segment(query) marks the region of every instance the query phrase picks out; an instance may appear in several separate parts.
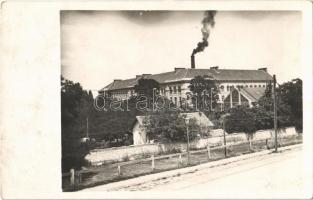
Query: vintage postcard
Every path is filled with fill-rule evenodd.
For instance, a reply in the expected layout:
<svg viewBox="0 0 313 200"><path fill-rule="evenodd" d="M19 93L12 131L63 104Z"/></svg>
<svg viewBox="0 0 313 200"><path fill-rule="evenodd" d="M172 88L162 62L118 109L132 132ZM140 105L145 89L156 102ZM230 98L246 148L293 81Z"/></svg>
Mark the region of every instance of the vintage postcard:
<svg viewBox="0 0 313 200"><path fill-rule="evenodd" d="M312 198L312 188L312 7L308 1L256 1L252 2L234 1L185 1L181 2L175 1L68 2L57 1L11 2L4 1L1 5L4 48L5 58L1 77L2 101L1 109L2 177L2 195L3 199L50 198L93 199L97 198L200 199L229 198Z"/></svg>

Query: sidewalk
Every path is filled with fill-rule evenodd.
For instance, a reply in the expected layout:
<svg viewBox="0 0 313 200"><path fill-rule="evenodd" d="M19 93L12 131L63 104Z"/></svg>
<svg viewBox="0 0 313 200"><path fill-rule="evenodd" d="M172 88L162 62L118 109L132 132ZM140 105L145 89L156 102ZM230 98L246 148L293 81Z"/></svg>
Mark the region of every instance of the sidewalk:
<svg viewBox="0 0 313 200"><path fill-rule="evenodd" d="M129 186L134 185L141 184L147 182L170 177L178 176L183 174L192 173L201 170L228 164L239 161L245 160L251 158L263 156L267 155L273 152L273 150L264 150L264 151L248 154L243 155L241 156L233 157L216 161L214 161L207 163L195 166L178 169L159 173L153 174L148 175L135 178L117 182L111 183L82 190L83 191L92 191L96 190L99 191L106 191L115 190L115 189ZM300 148L302 147L302 144L296 144L298 145L293 145L280 148L279 147L279 152Z"/></svg>

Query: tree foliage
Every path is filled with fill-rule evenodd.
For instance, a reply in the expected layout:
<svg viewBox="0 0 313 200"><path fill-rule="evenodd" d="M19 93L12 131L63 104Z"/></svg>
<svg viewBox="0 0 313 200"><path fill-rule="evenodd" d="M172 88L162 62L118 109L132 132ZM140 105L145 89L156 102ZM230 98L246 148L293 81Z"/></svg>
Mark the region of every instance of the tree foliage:
<svg viewBox="0 0 313 200"><path fill-rule="evenodd" d="M257 130L256 121L256 115L253 111L253 110L244 106L237 106L239 107L232 108L227 116L226 115L225 122L225 130L229 133L240 132L244 132L248 134L252 134Z"/></svg>
<svg viewBox="0 0 313 200"><path fill-rule="evenodd" d="M138 95L143 95L147 97L147 98L151 98L153 97L153 93L154 89L157 91L159 91L160 87L159 83L156 80L152 79L146 79L142 78L138 80L138 84L136 84L134 90L135 88L135 93Z"/></svg>
<svg viewBox="0 0 313 200"><path fill-rule="evenodd" d="M84 157L89 151L88 145L80 143L80 139L86 135L86 117L91 116L92 110L93 97L91 93L83 90L79 83L74 83L61 77L61 118L62 152L62 169L67 172L71 167L79 168L83 165Z"/></svg>
<svg viewBox="0 0 313 200"><path fill-rule="evenodd" d="M276 89L277 101L277 124L278 128L283 128L289 126L296 126L297 129L301 131L302 129L302 79L296 79L285 83L281 85ZM258 117L262 120L260 122L269 125L265 128L273 128L273 123L269 123L269 121L273 121L273 114L274 116L273 110L274 106L272 85L268 85L264 96L259 99L258 104L258 113L262 115Z"/></svg>
<svg viewBox="0 0 313 200"><path fill-rule="evenodd" d="M272 85L269 84L266 89L265 94L259 100L257 106L251 108L247 108L239 106L231 109L230 108L229 115L226 119L225 127L227 132L231 133L236 132L243 132L250 133L259 130L270 129L274 128L274 111L273 92ZM302 131L302 82L299 78L292 81L285 83L281 85L276 89L277 93L277 128L284 128L290 126L295 126L298 130Z"/></svg>
<svg viewBox="0 0 313 200"><path fill-rule="evenodd" d="M216 107L218 98L218 89L216 85L215 80L208 78L210 77L200 76L196 76L196 77L192 79L190 83L189 88L191 92L191 96L192 104L196 106L199 110L204 111L211 111L211 102L213 110Z"/></svg>
<svg viewBox="0 0 313 200"><path fill-rule="evenodd" d="M155 139L161 142L187 142L187 137L186 130L187 126L185 120L186 116L178 113L179 112L159 112L146 116L143 121L143 125L149 138L151 139ZM193 118L189 120L188 127L189 139L192 140L198 135L199 126Z"/></svg>
<svg viewBox="0 0 313 200"><path fill-rule="evenodd" d="M302 131L303 117L303 105L302 84L303 84L301 79L295 79L291 81L283 84L279 87L279 93L278 104L286 105L285 106L285 108L289 110L288 111L284 111L289 115L289 120L291 121L293 125L295 125L297 129Z"/></svg>

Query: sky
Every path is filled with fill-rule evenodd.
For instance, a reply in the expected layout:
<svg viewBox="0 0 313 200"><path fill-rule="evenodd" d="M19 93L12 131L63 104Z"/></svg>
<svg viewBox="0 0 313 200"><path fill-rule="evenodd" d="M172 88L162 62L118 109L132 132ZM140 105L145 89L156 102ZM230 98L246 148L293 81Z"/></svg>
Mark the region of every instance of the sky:
<svg viewBox="0 0 313 200"><path fill-rule="evenodd" d="M129 79L141 74L152 74L173 71L175 67L190 68L190 56L197 43L202 40L201 30L202 26L201 21L204 15L204 11L61 11L61 70L64 77L82 85L84 89L93 90L93 93L107 85L115 79ZM266 66L270 74L276 74L279 84L295 78L302 78L301 61L301 41L302 19L301 12L295 11L218 11L215 17L215 25L211 32L209 39L209 46L202 52L196 54L196 68L208 68L214 66L224 69L257 69Z"/></svg>

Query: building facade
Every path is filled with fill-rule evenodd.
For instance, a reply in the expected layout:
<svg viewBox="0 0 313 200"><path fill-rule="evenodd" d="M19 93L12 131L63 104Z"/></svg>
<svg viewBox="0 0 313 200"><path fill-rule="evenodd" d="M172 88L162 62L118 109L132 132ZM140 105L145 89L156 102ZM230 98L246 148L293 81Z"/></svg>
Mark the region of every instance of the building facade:
<svg viewBox="0 0 313 200"><path fill-rule="evenodd" d="M246 104L251 107L259 98L263 95L267 85L272 81L272 76L268 73L266 68L260 68L256 70L246 70L224 69L219 69L219 67L212 67L208 69L180 68L175 68L174 71L157 74L146 74L138 75L131 79L122 80L116 79L111 83L100 90L99 93L118 100L124 100L135 94L134 88L140 78L153 79L157 81L160 85L160 94L166 97L178 106L182 105L182 102L187 99L187 95L190 94L189 84L191 80L197 76L204 76L215 80L218 88L218 104L220 104L222 109L228 107L232 107L236 105Z"/></svg>

